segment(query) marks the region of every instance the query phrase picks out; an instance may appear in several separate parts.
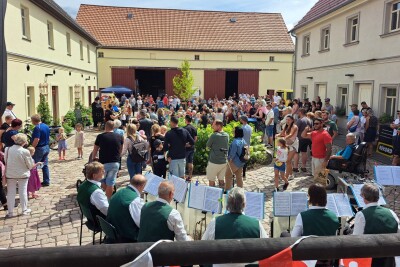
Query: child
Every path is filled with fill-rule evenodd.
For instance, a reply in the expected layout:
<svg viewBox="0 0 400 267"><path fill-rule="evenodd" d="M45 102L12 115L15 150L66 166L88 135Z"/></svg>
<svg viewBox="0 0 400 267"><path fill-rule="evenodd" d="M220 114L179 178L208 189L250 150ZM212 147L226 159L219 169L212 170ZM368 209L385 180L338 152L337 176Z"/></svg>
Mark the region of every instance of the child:
<svg viewBox="0 0 400 267"><path fill-rule="evenodd" d="M275 185L276 191L279 191L279 175L283 181L284 180L285 184L283 186L283 190L284 192L287 188L289 184L288 180L285 176L286 163L288 156L288 148L286 145L286 140L284 139L279 139L278 142L278 146L276 154L276 157L274 165L274 169L275 177L274 175Z"/></svg>
<svg viewBox="0 0 400 267"><path fill-rule="evenodd" d="M58 130L58 135L57 133L56 139L58 142L58 146L59 160L65 160L65 152L67 148L67 144L66 141L67 137L65 133L64 134L64 129L65 128L61 127Z"/></svg>
<svg viewBox="0 0 400 267"><path fill-rule="evenodd" d="M160 133L162 136L166 136L165 135L168 129L167 126L163 125L160 127Z"/></svg>
<svg viewBox="0 0 400 267"><path fill-rule="evenodd" d="M34 198L36 199L40 196L35 193L40 189L41 185L41 183L38 172L37 167L35 167L30 170L30 176L28 182L27 190L29 199ZM29 147L26 149L28 149L32 157L35 152L35 148L33 147Z"/></svg>
<svg viewBox="0 0 400 267"><path fill-rule="evenodd" d="M166 179L166 170L167 162L165 159L165 155L163 149L163 144L161 140L157 139L154 142L154 146L156 149L152 155L153 169L154 174L165 179Z"/></svg>
<svg viewBox="0 0 400 267"><path fill-rule="evenodd" d="M78 151L78 155L77 159L82 159L83 157L83 149L84 137L84 133L82 130L82 124L78 123L75 126L76 133L75 134L75 145L74 143L75 149L76 147Z"/></svg>

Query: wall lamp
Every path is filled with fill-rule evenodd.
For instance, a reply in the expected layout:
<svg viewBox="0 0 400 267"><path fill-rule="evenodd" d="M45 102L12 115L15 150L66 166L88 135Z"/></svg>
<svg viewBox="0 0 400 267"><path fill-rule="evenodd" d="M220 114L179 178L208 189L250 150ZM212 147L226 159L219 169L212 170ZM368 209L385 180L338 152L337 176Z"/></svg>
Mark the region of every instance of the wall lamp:
<svg viewBox="0 0 400 267"><path fill-rule="evenodd" d="M350 77L354 77L354 74L345 74L345 76Z"/></svg>
<svg viewBox="0 0 400 267"><path fill-rule="evenodd" d="M86 81L90 80L90 76L84 80L86 80Z"/></svg>
<svg viewBox="0 0 400 267"><path fill-rule="evenodd" d="M54 75L52 74L45 74L45 77L52 76Z"/></svg>
<svg viewBox="0 0 400 267"><path fill-rule="evenodd" d="M310 79L312 80L314 78L311 76L305 78Z"/></svg>

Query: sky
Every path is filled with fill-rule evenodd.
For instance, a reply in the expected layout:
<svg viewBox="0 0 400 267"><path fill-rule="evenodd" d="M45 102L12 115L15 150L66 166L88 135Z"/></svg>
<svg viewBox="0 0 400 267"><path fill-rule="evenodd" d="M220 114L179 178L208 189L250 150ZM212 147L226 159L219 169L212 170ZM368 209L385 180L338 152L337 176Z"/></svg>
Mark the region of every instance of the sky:
<svg viewBox="0 0 400 267"><path fill-rule="evenodd" d="M281 13L289 30L301 19L318 0L236 0L174 0L170 1L166 0L120 0L116 1L106 0L55 0L60 6L74 18L76 17L80 4L93 4L98 5L142 7L151 8L161 8L182 9L203 10L226 11L261 12Z"/></svg>

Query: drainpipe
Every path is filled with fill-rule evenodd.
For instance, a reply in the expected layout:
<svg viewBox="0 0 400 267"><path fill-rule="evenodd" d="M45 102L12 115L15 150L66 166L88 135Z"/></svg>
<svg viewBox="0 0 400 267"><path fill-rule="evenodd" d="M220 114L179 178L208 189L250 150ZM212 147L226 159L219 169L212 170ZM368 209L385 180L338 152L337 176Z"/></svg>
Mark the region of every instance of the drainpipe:
<svg viewBox="0 0 400 267"><path fill-rule="evenodd" d="M298 43L297 36L294 32L290 32L291 36L295 38L295 51L293 55L292 72L293 77L292 80L292 87L294 94L295 97L299 97L296 94L296 74L297 58L296 53L297 55Z"/></svg>
<svg viewBox="0 0 400 267"><path fill-rule="evenodd" d="M7 52L5 38L5 25L4 27L5 22L5 18L7 3L9 1L1 1L0 6L0 12L1 16L0 23L0 58L0 87L1 85L0 94L0 114L2 115L5 109L7 100ZM1 116L0 118L0 123L1 121Z"/></svg>

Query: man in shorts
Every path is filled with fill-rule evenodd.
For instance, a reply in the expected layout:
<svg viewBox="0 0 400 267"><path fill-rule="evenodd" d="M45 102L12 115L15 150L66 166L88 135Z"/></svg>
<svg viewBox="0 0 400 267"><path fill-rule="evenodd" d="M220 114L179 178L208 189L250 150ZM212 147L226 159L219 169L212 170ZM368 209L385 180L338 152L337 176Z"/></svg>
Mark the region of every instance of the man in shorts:
<svg viewBox="0 0 400 267"><path fill-rule="evenodd" d="M192 177L193 171L193 163L195 148L195 146L188 143L187 145L186 143L186 160L188 176L187 180L190 181ZM185 118L186 125L184 128L189 132L195 143L197 140L197 129L191 124L192 120L192 118L190 115L186 115Z"/></svg>
<svg viewBox="0 0 400 267"><path fill-rule="evenodd" d="M210 137L207 142L206 146L210 151L208 164L206 170L206 174L209 181L209 186L215 186L215 181L217 177L219 181L219 187L224 188L224 178L226 170L227 156L228 151L229 135L223 131L223 122L219 120L215 120L212 126L214 133Z"/></svg>
<svg viewBox="0 0 400 267"><path fill-rule="evenodd" d="M124 140L122 136L113 132L114 126L114 121L107 121L105 125L105 132L98 135L96 138L93 151L92 152L92 160L97 160L104 165L105 176L103 180L101 181L103 189L105 188L105 192L108 199L110 199L113 192L113 188L115 184L120 165L120 157ZM97 154L99 151L99 156L97 159Z"/></svg>
<svg viewBox="0 0 400 267"><path fill-rule="evenodd" d="M297 135L299 142L298 151L299 152L294 155L294 165L293 172L299 172L299 157L301 154L301 160L302 164L301 171L303 172L307 172L306 165L308 158L307 152L309 147L311 150L311 140L306 138L302 138L301 134L307 126L311 127L311 121L307 118L306 114L306 110L304 108L300 108L298 112L299 117L297 121L296 120L296 124L298 128L298 137Z"/></svg>

